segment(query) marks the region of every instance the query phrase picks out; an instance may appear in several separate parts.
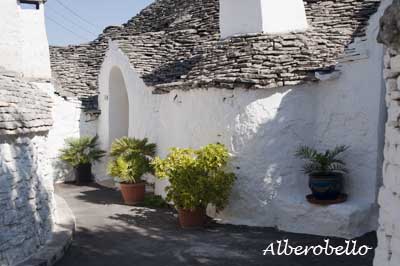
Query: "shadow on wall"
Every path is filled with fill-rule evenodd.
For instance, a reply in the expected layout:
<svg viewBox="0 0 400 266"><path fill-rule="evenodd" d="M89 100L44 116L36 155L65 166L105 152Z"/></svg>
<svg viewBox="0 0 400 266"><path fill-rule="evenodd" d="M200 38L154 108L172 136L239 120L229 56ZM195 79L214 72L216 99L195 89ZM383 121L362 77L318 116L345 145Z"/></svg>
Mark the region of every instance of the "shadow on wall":
<svg viewBox="0 0 400 266"><path fill-rule="evenodd" d="M40 163L41 151L37 149L45 139L45 135L22 135L17 137L0 136L0 229L0 265L11 265L24 259L33 254L39 247L43 245L50 235L52 224L52 180L45 180L41 172Z"/></svg>
<svg viewBox="0 0 400 266"><path fill-rule="evenodd" d="M290 89L284 88L267 91L233 91L230 98L227 91L216 96L206 98L207 91L200 95L192 96L189 91L187 98L183 92L180 97L181 111L187 107L194 112L200 108L196 103L204 100L203 106L220 106L212 116L207 113L197 119L195 127L191 124L194 120L187 120L185 127L187 136L170 136L172 145L182 146L183 145L196 147L218 141L229 146L234 156L232 164L238 177L232 194L231 203L221 216L229 221L250 225L276 225L283 210L278 208L283 206L282 201L292 203L291 208L296 209L295 203L302 204L305 200L305 195L309 194L308 177L302 173L302 161L293 155L300 145L308 145L323 150L340 145L348 145L352 147L346 154L344 158L348 164L350 172L346 189L350 195L350 202L359 202L361 206L375 203L376 171L376 152L378 140L373 133L367 136L366 132L373 132L373 119L364 121L360 114L364 105L352 106L352 95L348 95L345 100L342 95L346 95L346 89L336 89L334 93L339 95L329 95L328 91L334 89L327 87L320 87L317 92L314 86L305 85ZM181 115L186 115L185 119L189 119L190 114L180 111ZM365 140L371 142L369 146L364 145ZM333 104L326 104L329 100ZM176 131L183 131L179 127Z"/></svg>
<svg viewBox="0 0 400 266"><path fill-rule="evenodd" d="M266 92L255 92L255 97L248 98L247 102L243 102L244 97L240 99L234 99L239 96L224 100L224 104L238 100L240 108L233 115L232 121L233 125L224 125L225 128L232 128L233 134L230 139L234 158L232 163L238 177L232 195L231 203L223 213L235 221L238 213L243 222L249 225L256 224L275 224L275 213L273 213L274 206L279 197L286 197L290 196L303 197L307 192L307 178L301 172L301 162L293 156L298 145L315 145L313 135L316 128L316 112L313 110L315 106L315 98L309 95L309 91L298 88L295 90L283 88ZM260 217L264 217L265 221L259 221Z"/></svg>

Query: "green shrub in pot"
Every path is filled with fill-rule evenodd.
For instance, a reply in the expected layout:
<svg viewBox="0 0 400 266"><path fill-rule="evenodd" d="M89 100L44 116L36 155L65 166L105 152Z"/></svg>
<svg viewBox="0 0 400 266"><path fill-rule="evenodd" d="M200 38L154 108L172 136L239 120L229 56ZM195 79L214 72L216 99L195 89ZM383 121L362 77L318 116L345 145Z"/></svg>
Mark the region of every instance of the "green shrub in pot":
<svg viewBox="0 0 400 266"><path fill-rule="evenodd" d="M167 178L171 184L166 188L167 195L166 199L174 204L179 212L179 219L182 227L202 226L205 220L205 209L210 204L216 207L217 211L221 210L227 205L235 179L235 175L226 169L230 158L228 150L221 144L210 144L197 150L186 148L172 148L168 156L164 159L156 158L153 162L156 174L160 178Z"/></svg>
<svg viewBox="0 0 400 266"><path fill-rule="evenodd" d="M92 137L88 136L84 136L79 138L67 138L65 141L65 147L60 150L60 159L68 164L74 168L75 176L77 184L83 184L88 183L92 181L92 171L91 173L92 164L101 160L105 155L107 153L99 148L98 140L98 136Z"/></svg>
<svg viewBox="0 0 400 266"><path fill-rule="evenodd" d="M156 149L156 145L152 143L148 143L148 139L139 139L124 137L125 138L118 139L114 141L111 148L110 155L113 159L109 163L108 170L109 174L115 178L120 184L123 197L126 203L132 205L143 201L145 194L145 184L142 178L144 174L153 172L153 169L150 163L151 159L155 156Z"/></svg>

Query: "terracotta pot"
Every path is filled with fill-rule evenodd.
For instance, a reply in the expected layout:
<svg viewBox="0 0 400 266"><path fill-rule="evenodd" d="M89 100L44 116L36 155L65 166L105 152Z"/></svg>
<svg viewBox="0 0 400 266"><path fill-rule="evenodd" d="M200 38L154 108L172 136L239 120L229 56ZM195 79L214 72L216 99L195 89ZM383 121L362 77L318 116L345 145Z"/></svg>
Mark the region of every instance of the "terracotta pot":
<svg viewBox="0 0 400 266"><path fill-rule="evenodd" d="M91 172L92 166L89 162L89 164L83 164L79 165L74 168L75 180L77 185L83 185L91 183L93 181L92 170Z"/></svg>
<svg viewBox="0 0 400 266"><path fill-rule="evenodd" d="M205 224L207 216L206 217L206 212L205 208L200 208L193 210L189 210L179 209L178 211L179 219L179 223L182 228L196 228L203 227Z"/></svg>
<svg viewBox="0 0 400 266"><path fill-rule="evenodd" d="M143 202L145 197L145 183L143 182L141 183L133 184L129 184L121 183L120 186L121 192L125 203L129 205L134 205L138 203Z"/></svg>

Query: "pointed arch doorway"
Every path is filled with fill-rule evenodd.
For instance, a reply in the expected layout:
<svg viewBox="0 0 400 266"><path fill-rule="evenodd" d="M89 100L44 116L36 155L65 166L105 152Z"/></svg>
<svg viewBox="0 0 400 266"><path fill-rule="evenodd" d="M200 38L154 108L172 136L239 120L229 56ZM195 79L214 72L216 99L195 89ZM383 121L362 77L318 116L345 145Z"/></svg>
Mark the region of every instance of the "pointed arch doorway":
<svg viewBox="0 0 400 266"><path fill-rule="evenodd" d="M122 137L129 136L129 102L127 90L125 81L123 75L121 71L118 67L113 67L110 72L108 98L109 105L108 108L108 142L109 148L114 140Z"/></svg>

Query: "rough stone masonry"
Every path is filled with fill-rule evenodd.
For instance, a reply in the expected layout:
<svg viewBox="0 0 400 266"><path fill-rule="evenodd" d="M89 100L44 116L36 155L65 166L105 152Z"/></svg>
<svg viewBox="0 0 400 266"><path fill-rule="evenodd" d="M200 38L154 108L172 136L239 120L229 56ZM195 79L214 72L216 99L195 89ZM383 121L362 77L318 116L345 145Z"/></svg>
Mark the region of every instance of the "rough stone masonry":
<svg viewBox="0 0 400 266"><path fill-rule="evenodd" d="M120 27L109 27L95 40L87 44L64 47L50 47L53 75L57 82L56 91L64 96L76 95L83 99L97 94L97 77L110 39L116 41L146 84L157 93L166 93L174 89L208 88L212 87L232 89L243 87L249 89L267 89L300 84L306 81L315 81L314 73L318 71L331 71L345 53L346 48L357 37L365 37L365 30L369 19L377 10L381 0L340 0L326 1L304 0L308 20L311 28L303 33L284 34L278 35L252 34L221 40L219 30L219 0L159 0L150 5L139 14Z"/></svg>
<svg viewBox="0 0 400 266"><path fill-rule="evenodd" d="M52 179L46 177L45 172L47 134L52 125L52 103L51 98L46 92L41 90L39 85L24 80L21 74L0 70L0 215L0 266L13 265L37 251L45 242L49 238L52 227L52 194L53 190Z"/></svg>
<svg viewBox="0 0 400 266"><path fill-rule="evenodd" d="M381 189L379 198L380 210L380 228L378 232L379 244L376 254L374 266L396 266L400 265L400 168L400 0L394 0L393 4L387 9L381 21L381 29L378 40L387 46L387 50L384 61L384 74L387 90L387 94L386 99L388 111L388 120L386 126L386 137L384 154L385 158L383 170L384 172L383 185Z"/></svg>

